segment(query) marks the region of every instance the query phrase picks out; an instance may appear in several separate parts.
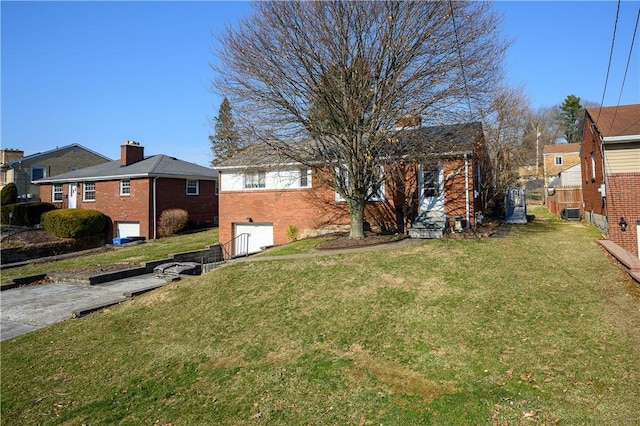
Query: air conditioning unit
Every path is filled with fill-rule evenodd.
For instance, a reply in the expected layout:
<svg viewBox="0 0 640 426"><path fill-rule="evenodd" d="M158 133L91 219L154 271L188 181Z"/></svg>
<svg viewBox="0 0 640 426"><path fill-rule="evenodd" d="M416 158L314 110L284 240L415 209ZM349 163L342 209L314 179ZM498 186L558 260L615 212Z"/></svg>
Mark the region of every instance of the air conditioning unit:
<svg viewBox="0 0 640 426"><path fill-rule="evenodd" d="M565 220L580 221L581 219L580 209L578 208L563 208L561 212L561 218Z"/></svg>

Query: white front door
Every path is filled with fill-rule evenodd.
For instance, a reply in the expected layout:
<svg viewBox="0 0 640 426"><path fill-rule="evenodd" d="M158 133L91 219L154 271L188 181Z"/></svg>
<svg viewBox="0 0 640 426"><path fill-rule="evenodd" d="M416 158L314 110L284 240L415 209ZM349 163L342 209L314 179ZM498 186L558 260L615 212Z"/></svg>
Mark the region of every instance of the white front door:
<svg viewBox="0 0 640 426"><path fill-rule="evenodd" d="M77 183L70 183L69 185L68 204L68 208L76 208L77 204Z"/></svg>
<svg viewBox="0 0 640 426"><path fill-rule="evenodd" d="M432 211L440 211L444 212L444 182L443 169L441 165L425 164L420 166L419 171L419 212Z"/></svg>

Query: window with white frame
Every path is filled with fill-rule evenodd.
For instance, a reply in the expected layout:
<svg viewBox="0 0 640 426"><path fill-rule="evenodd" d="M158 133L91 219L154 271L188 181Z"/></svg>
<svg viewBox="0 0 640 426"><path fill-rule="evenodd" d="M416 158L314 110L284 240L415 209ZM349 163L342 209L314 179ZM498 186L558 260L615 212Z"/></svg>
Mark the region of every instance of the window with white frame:
<svg viewBox="0 0 640 426"><path fill-rule="evenodd" d="M557 166L559 166L563 165L563 160L562 156L555 156L555 165Z"/></svg>
<svg viewBox="0 0 640 426"><path fill-rule="evenodd" d="M123 196L129 196L131 192L130 180L128 179L122 179L124 180L120 180L120 195Z"/></svg>
<svg viewBox="0 0 640 426"><path fill-rule="evenodd" d="M31 181L33 181L44 178L45 176L45 167L32 166L31 171Z"/></svg>
<svg viewBox="0 0 640 426"><path fill-rule="evenodd" d="M199 195L199 181L197 180L187 180L186 183L186 194L189 195Z"/></svg>
<svg viewBox="0 0 640 426"><path fill-rule="evenodd" d="M96 197L96 186L95 182L85 182L83 185L83 201L95 201Z"/></svg>
<svg viewBox="0 0 640 426"><path fill-rule="evenodd" d="M261 188L265 188L265 171L255 171L253 172L248 172L244 173L244 188L247 189Z"/></svg>
<svg viewBox="0 0 640 426"><path fill-rule="evenodd" d="M596 175L596 168L595 153L593 152L591 152L591 177L592 181L595 181Z"/></svg>
<svg viewBox="0 0 640 426"><path fill-rule="evenodd" d="M62 202L63 200L63 184L53 184L52 193L52 201L55 202Z"/></svg>

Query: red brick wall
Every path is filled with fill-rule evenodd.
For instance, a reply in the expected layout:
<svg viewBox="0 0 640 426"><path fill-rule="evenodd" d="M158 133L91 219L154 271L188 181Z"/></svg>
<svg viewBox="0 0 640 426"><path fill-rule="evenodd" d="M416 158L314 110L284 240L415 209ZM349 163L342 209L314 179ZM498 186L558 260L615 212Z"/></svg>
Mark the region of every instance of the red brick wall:
<svg viewBox="0 0 640 426"><path fill-rule="evenodd" d="M306 189L276 190L249 190L225 192L220 192L219 203L219 212L220 216L219 237L220 242L225 243L233 239L233 223L247 223L250 217L254 223L272 223L274 230L274 244L280 244L288 242L287 235L287 227L291 224L296 224L300 235L306 230L317 229L326 224L349 224L349 218L345 203L336 203L333 191L321 185L316 176L312 176L312 188ZM220 172L220 181L224 180L224 173Z"/></svg>
<svg viewBox="0 0 640 426"><path fill-rule="evenodd" d="M138 222L140 226L140 234L148 239L154 239L153 197L153 179L130 179L130 195L120 195L120 180L96 182L96 201L82 201L83 183L78 183L77 208L91 209L101 211L111 219L111 225L107 236L108 240L114 237L118 222ZM214 193L214 181L199 181L199 196L186 196L186 181L182 179L171 179L159 178L156 183L156 213L158 218L163 210L171 208L180 208L189 211L189 220L202 223L209 222L213 224L214 218L218 214L217 197ZM41 193L45 201L50 202L51 198L52 185L41 185ZM66 198L62 203L53 203L59 208L68 208L68 202ZM64 197L68 196L69 186L66 182L63 186Z"/></svg>
<svg viewBox="0 0 640 426"><path fill-rule="evenodd" d="M182 179L158 179L156 186L157 191L156 206L158 218L159 218L163 210L179 208L189 212L189 220L201 224L205 223L213 225L215 217L218 216L218 197L215 193L215 182L199 180L199 196L186 195L186 180Z"/></svg>
<svg viewBox="0 0 640 426"><path fill-rule="evenodd" d="M474 169L471 165L471 161L468 160L468 187L465 178L465 164L463 158L458 160L451 160L444 163L443 168L445 183L444 193L445 197L445 209L449 218L450 225L453 225L454 220L453 216L462 216L463 220L466 220L466 205L467 201L465 191L468 188L469 214L469 219L470 225L475 224L475 210L479 207L474 199L474 188L477 189L477 185L475 177ZM452 177L447 179L448 175Z"/></svg>
<svg viewBox="0 0 640 426"><path fill-rule="evenodd" d="M637 223L640 219L640 173L624 173L612 175L607 177L608 215L609 239L639 258L637 234ZM626 231L622 232L619 223L621 217L624 217L628 225Z"/></svg>
<svg viewBox="0 0 640 426"><path fill-rule="evenodd" d="M138 222L140 226L140 235L148 239L154 238L151 226L151 205L149 201L150 198L151 186L149 179L131 179L130 184L130 196L120 196L120 181L99 181L95 183L96 193L95 201L83 201L83 190L85 183L81 182L78 186L77 208L94 209L102 212L110 218L112 222L112 228L108 237L109 239L115 237L118 222ZM68 185L65 184L64 192L68 191Z"/></svg>
<svg viewBox="0 0 640 426"><path fill-rule="evenodd" d="M346 202L336 202L334 189L326 187L314 174L311 189L273 190L249 190L220 192L219 201L219 213L220 217L219 236L220 242L225 243L232 240L234 223L246 223L249 217L256 223L272 223L274 230L274 244L287 243L287 228L291 223L297 226L300 236L307 230L315 230L327 225L350 225L348 209ZM417 213L416 165L408 165L403 172L406 176L405 183L398 185L388 181L385 185L385 202L369 202L365 211L365 219L377 230L396 231L403 228L402 220L403 210L411 220ZM445 194L448 214L465 216L465 177L464 160L445 163L444 170L445 177L456 169L460 171L445 183ZM477 209L474 205L473 190L476 184L474 169L469 160L469 184L470 222L474 223L474 214ZM220 172L220 181L224 181L224 173Z"/></svg>
<svg viewBox="0 0 640 426"><path fill-rule="evenodd" d="M582 192L584 207L584 211L600 215L606 215L606 201L598 191L603 181L604 174L603 169L603 160L599 135L592 122L590 117L587 113L585 123L584 137L581 149ZM595 161L592 162L591 156L593 152ZM595 171L592 164L595 163Z"/></svg>

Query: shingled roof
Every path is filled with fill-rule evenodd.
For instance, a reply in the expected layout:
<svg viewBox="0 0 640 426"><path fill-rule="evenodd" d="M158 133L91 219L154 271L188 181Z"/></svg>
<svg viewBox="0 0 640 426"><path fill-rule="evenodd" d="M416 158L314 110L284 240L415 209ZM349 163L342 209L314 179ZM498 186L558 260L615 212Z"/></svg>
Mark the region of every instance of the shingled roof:
<svg viewBox="0 0 640 426"><path fill-rule="evenodd" d="M390 132L388 137L394 152L422 158L428 156L437 157L463 155L472 153L482 134L482 127L480 122L463 124L428 127L417 127ZM271 168L275 167L299 165L300 163L287 157L266 144L255 144L247 147L239 151L233 156L217 166L219 170L262 167ZM303 152L310 142L308 141L300 141L300 148ZM308 162L313 162L313 158L309 155Z"/></svg>
<svg viewBox="0 0 640 426"><path fill-rule="evenodd" d="M633 104L631 105L623 105L607 107L601 107L588 108L587 112L596 124L603 138L621 136L635 136L640 135L640 104Z"/></svg>
<svg viewBox="0 0 640 426"><path fill-rule="evenodd" d="M216 180L218 171L212 169L164 155L153 155L128 165L122 165L120 160L113 161L65 173L47 178L40 179L34 182L38 184L47 183L57 183L87 181L98 181L141 178L153 178L157 177L202 180Z"/></svg>

